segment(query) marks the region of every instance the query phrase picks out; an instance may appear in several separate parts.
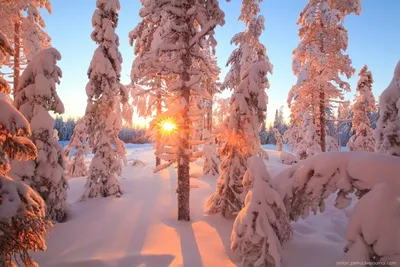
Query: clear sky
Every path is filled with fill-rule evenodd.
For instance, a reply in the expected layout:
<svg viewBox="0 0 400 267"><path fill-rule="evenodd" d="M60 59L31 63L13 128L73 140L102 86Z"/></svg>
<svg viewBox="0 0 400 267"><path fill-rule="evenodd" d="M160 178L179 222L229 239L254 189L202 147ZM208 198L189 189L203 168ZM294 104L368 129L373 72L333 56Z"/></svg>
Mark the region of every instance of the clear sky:
<svg viewBox="0 0 400 267"><path fill-rule="evenodd" d="M84 114L87 98L85 92L85 86L88 80L86 73L96 45L89 36L92 30L91 19L95 6L96 0L52 0L53 15L43 14L47 25L46 32L52 37L52 45L62 53L62 60L58 63L64 73L61 83L58 87L58 91L66 109L66 116L80 117ZM358 72L364 64L367 64L372 72L375 82L373 86L373 92L377 98L391 81L395 66L400 58L400 22L398 16L400 8L400 0L364 0L361 16L351 15L346 17L345 24L349 34L349 46L347 51L353 61L353 66L356 70L355 76L349 80L353 91L345 96L353 101ZM296 80L291 68L292 58L292 52L299 42L296 23L299 15L308 0L265 0L261 5L261 13L266 19L266 29L260 41L267 47L267 52L274 67L274 74L269 77L271 86L269 90L268 121L272 122L276 108L286 104L287 93ZM241 1L235 0L228 2L220 0L220 7L225 13L225 26L216 28L218 65L222 68L221 80L229 70L225 65L226 61L234 47L230 45L230 40L233 35L244 29L243 24L237 20L240 10ZM116 31L120 38L120 50L124 60L121 77L123 84L128 84L130 80L129 75L133 58L133 48L129 45L128 34L137 24L140 20L138 13L141 6L139 0L120 0L121 6L119 25ZM290 115L287 107L284 115Z"/></svg>

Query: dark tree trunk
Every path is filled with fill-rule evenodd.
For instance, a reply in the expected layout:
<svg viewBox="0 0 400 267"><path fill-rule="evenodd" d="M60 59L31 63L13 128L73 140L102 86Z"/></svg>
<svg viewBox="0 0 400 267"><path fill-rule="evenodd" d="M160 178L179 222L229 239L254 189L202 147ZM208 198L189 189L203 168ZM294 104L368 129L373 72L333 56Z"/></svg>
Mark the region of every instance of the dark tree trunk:
<svg viewBox="0 0 400 267"><path fill-rule="evenodd" d="M320 129L320 143L322 152L326 152L326 129L325 110L325 95L324 91L321 90L320 93L320 104L319 108L320 114L319 113Z"/></svg>
<svg viewBox="0 0 400 267"><path fill-rule="evenodd" d="M157 112L156 116L159 117L161 115L162 109L162 105L161 92L159 92L157 96ZM161 160L160 158L156 156L156 166L159 166L161 164ZM159 141L157 137L156 143L160 142Z"/></svg>
<svg viewBox="0 0 400 267"><path fill-rule="evenodd" d="M21 51L20 44L20 22L16 22L14 25L14 51L14 64L13 83L13 88L14 86L13 95L14 99L15 99L19 82L20 72L20 49Z"/></svg>
<svg viewBox="0 0 400 267"><path fill-rule="evenodd" d="M190 221L190 206L189 202L190 198L190 177L189 156L188 151L190 151L189 137L190 133L190 126L191 122L188 113L191 92L189 87L185 84L190 81L190 76L189 72L192 64L189 44L190 44L190 31L186 31L182 33L181 38L182 43L186 45L186 51L182 53L181 58L183 65L183 71L180 77L183 83L180 96L185 102L185 106L182 111L182 117L183 123L182 123L179 135L179 150L177 162L178 164L178 184L177 188L178 212L178 220L186 221ZM195 0L189 0L185 10L189 10L195 4ZM183 24L190 25L191 21L190 17L187 17Z"/></svg>
<svg viewBox="0 0 400 267"><path fill-rule="evenodd" d="M187 155L187 151L190 149L189 140L189 128L190 122L188 114L188 105L184 110L182 115L183 117L183 123L180 136L180 150L178 158L178 186L177 190L178 198L178 220L189 221L190 219L190 208L189 204L190 196L190 187L189 164L189 155ZM189 103L190 95L190 89L186 87L183 89L182 96L186 101L186 103Z"/></svg>

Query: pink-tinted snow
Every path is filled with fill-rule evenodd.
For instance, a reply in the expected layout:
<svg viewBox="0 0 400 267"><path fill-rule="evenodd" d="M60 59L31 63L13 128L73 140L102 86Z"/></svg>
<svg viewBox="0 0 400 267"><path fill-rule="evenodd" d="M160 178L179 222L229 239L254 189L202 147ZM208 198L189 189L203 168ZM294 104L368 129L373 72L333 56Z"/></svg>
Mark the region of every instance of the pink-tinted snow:
<svg viewBox="0 0 400 267"><path fill-rule="evenodd" d="M216 177L209 176L191 180L191 222L180 222L176 221L177 209L175 188L177 183L175 170L172 166L153 175L152 171L155 161L152 145L128 145L127 150L128 160L139 159L145 164L124 167L121 184L124 193L121 198L107 197L77 202L84 189L85 178L70 178L68 197L72 208L68 222L56 224L47 241L48 251L33 255L41 267L130 267L134 266L147 267L181 266L194 267L223 267L236 266L237 259L233 259L229 248L233 220L228 220L218 215L209 215L204 212L205 201L215 190ZM334 199L328 199L326 211L293 224L294 230L294 239L283 246L283 260L282 267L331 267L343 257L343 249L346 244L346 226L350 209L338 210L333 207ZM291 166L279 163L280 152L269 150L270 160L267 165L269 173L273 179L280 171ZM191 173L200 173L202 168L202 159L192 164Z"/></svg>

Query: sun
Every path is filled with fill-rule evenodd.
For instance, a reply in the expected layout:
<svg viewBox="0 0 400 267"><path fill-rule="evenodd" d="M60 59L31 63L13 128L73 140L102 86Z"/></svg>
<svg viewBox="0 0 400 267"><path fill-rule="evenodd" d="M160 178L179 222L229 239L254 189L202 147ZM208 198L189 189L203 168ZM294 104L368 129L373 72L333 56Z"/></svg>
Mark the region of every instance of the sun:
<svg viewBox="0 0 400 267"><path fill-rule="evenodd" d="M163 122L162 126L164 131L169 132L173 131L176 127L176 125L169 121L164 121L166 122Z"/></svg>
<svg viewBox="0 0 400 267"><path fill-rule="evenodd" d="M169 117L160 121L158 124L159 131L163 134L170 134L174 133L177 129L177 125L174 119L170 117Z"/></svg>

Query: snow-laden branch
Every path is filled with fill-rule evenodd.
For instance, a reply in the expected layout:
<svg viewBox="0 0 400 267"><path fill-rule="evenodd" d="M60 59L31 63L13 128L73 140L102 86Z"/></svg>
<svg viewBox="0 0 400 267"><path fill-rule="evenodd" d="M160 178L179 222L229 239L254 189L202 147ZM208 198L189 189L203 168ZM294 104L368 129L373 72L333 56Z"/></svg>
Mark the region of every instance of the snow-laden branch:
<svg viewBox="0 0 400 267"><path fill-rule="evenodd" d="M396 192L400 192L400 181L398 177L400 162L400 158L375 153L363 152L326 152L314 156L302 161L279 174L274 180L274 186L283 198L288 214L292 220L296 220L300 217L308 217L310 209L315 215L318 211L323 212L325 208L324 200L333 193L338 192L335 206L342 209L350 205L351 201L349 194L355 193L359 198L370 190L377 184L381 182L386 182L392 186Z"/></svg>

